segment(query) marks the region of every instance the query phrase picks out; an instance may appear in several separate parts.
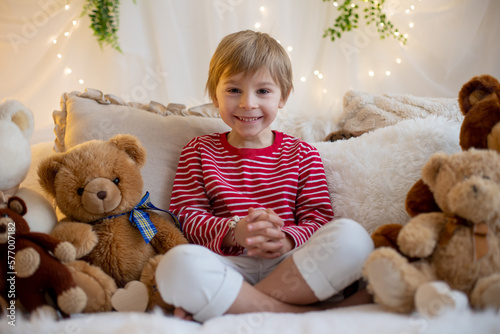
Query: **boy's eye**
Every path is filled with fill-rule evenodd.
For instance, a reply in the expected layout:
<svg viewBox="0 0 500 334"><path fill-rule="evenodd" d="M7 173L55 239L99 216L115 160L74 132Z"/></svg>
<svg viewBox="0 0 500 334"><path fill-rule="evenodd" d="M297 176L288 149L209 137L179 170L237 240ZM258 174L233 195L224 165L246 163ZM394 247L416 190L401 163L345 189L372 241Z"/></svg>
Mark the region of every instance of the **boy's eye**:
<svg viewBox="0 0 500 334"><path fill-rule="evenodd" d="M240 91L239 89L235 88L230 88L226 91L229 93L239 93Z"/></svg>
<svg viewBox="0 0 500 334"><path fill-rule="evenodd" d="M260 89L256 92L259 94L267 94L271 92L267 89Z"/></svg>

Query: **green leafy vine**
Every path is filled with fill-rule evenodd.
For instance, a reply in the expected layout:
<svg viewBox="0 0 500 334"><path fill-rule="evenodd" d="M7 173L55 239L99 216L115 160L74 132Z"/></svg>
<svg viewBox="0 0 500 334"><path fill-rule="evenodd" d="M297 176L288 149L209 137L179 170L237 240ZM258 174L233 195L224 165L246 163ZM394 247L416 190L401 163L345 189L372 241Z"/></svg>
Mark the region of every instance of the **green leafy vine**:
<svg viewBox="0 0 500 334"><path fill-rule="evenodd" d="M385 0L346 0L342 3L340 3L336 0L322 0L325 2L333 1L340 13L332 26L325 29L323 37L330 37L332 41L334 41L341 38L342 33L356 29L359 27L359 20L361 15L365 18L367 25L374 24L376 27L381 39L385 39L387 37L392 37L404 44L407 42L407 37L399 31L387 17L383 10L383 7ZM362 8L356 3L363 3ZM365 14L360 15L361 11Z"/></svg>
<svg viewBox="0 0 500 334"><path fill-rule="evenodd" d="M120 0L86 0L86 2L83 9L82 16L87 15L91 21L90 29L91 28L101 48L105 43L120 52L122 51L119 45L117 32L119 27L119 12ZM137 1L133 0L134 4Z"/></svg>

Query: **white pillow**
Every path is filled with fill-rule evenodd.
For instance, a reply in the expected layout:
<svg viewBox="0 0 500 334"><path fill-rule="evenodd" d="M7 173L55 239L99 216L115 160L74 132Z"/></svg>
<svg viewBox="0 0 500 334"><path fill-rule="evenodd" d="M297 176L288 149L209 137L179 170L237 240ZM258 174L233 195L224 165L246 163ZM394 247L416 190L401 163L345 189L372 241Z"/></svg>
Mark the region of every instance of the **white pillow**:
<svg viewBox="0 0 500 334"><path fill-rule="evenodd" d="M401 121L395 125L382 128L355 138L333 142L312 143L320 152L324 164L330 194L335 216L351 218L359 222L371 233L380 225L392 223L404 224L410 219L405 210L405 201L406 195L415 182L421 178L421 169L433 153L440 151L451 154L460 151L459 140L460 123L441 117L431 116L427 118Z"/></svg>
<svg viewBox="0 0 500 334"><path fill-rule="evenodd" d="M163 115L154 112L150 112L127 105L113 104L103 104L93 97L83 97L77 94L64 95L61 104L62 110L53 112L56 125L56 138L55 152L62 152L74 146L89 140L96 139L106 140L117 134L132 134L139 139L147 151L147 161L141 171L144 179L144 187L143 192L149 191L151 195L151 200L157 207L165 209L169 206L171 192L181 150L190 140L196 136L217 132L229 131L229 127L219 118L207 118L195 116Z"/></svg>

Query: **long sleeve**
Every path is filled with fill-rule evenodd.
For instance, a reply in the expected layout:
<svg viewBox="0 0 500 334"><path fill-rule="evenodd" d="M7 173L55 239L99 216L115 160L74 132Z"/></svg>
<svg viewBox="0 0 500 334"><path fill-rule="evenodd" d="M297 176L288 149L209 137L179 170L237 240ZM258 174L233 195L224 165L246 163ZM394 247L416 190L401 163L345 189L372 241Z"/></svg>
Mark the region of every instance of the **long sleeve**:
<svg viewBox="0 0 500 334"><path fill-rule="evenodd" d="M334 216L329 195L325 172L321 158L317 150L311 147L307 147L307 150L303 150L300 159L297 198L295 215L296 219L296 225L289 225L282 228L282 231L289 234L293 239L295 243L295 247L302 245L318 229L324 224L328 223Z"/></svg>
<svg viewBox="0 0 500 334"><path fill-rule="evenodd" d="M215 217L213 209L207 196L203 174L201 157L198 142L194 139L184 148L181 154L172 192L170 210L179 218L182 223L185 235L189 242L205 246L218 254L231 255L236 255L242 252L240 247L233 247L226 249L222 249L222 241L228 230L228 218Z"/></svg>

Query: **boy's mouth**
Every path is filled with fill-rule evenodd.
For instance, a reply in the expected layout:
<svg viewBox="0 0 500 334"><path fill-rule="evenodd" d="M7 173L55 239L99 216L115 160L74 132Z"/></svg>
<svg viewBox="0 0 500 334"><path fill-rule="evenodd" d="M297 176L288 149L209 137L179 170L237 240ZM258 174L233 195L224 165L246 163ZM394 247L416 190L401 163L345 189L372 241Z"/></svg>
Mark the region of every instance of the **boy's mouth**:
<svg viewBox="0 0 500 334"><path fill-rule="evenodd" d="M262 117L246 117L234 116L237 118L242 121L246 122L250 122L255 121L261 118Z"/></svg>

